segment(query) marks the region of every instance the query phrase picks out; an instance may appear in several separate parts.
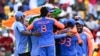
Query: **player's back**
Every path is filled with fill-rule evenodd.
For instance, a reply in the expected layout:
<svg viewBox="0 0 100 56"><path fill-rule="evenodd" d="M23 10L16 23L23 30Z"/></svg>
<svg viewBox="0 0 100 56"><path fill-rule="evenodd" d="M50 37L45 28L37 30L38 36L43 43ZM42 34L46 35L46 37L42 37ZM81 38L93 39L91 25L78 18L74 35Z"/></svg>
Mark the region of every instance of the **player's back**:
<svg viewBox="0 0 100 56"><path fill-rule="evenodd" d="M60 56L76 56L77 52L76 51L76 45L77 41L78 41L76 36L71 36L73 37L66 37L60 40Z"/></svg>
<svg viewBox="0 0 100 56"><path fill-rule="evenodd" d="M53 33L53 29L54 21L53 20L49 18L44 17L42 18L37 19L39 20L35 20L34 25L34 30L36 30L44 34L49 34L47 33L51 34L50 33L52 34Z"/></svg>
<svg viewBox="0 0 100 56"><path fill-rule="evenodd" d="M49 18L44 17L40 18L34 21L34 30L35 30L41 33L42 35L39 39L39 45L42 46L47 45L45 46L49 45L54 44L54 40L53 29L54 21L50 18Z"/></svg>

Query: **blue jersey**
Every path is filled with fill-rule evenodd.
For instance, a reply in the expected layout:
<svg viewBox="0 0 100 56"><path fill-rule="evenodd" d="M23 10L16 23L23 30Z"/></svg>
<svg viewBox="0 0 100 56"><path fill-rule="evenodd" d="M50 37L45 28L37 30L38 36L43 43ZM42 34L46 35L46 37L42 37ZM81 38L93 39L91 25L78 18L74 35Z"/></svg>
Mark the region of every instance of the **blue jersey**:
<svg viewBox="0 0 100 56"><path fill-rule="evenodd" d="M20 33L23 31L27 31L25 26L21 23L19 22L15 22L14 27L15 39L16 47L15 48L15 52L18 54L29 52L28 45L28 39L29 41L28 36L25 36Z"/></svg>
<svg viewBox="0 0 100 56"><path fill-rule="evenodd" d="M82 46L80 46L77 44L76 43L77 52L78 56L84 56L82 55L88 56L88 48L87 35L85 33L81 33L80 36L82 40Z"/></svg>
<svg viewBox="0 0 100 56"><path fill-rule="evenodd" d="M53 30L54 20L43 17L39 19L36 19L33 24L34 28L34 30L35 30L42 33L42 35L43 36L39 37L39 46L47 46L54 45L55 44Z"/></svg>
<svg viewBox="0 0 100 56"><path fill-rule="evenodd" d="M76 36L71 36L73 37L66 37L62 39L60 39L60 56L76 56L77 54L76 48L76 44L78 40Z"/></svg>

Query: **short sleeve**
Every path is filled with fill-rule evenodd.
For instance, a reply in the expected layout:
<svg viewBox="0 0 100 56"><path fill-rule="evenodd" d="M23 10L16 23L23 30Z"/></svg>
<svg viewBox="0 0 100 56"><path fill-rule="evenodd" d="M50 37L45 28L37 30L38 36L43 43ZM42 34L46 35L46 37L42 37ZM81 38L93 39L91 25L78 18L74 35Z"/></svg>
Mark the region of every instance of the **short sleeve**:
<svg viewBox="0 0 100 56"><path fill-rule="evenodd" d="M17 28L19 32L21 32L25 30L25 27L20 23L18 23Z"/></svg>

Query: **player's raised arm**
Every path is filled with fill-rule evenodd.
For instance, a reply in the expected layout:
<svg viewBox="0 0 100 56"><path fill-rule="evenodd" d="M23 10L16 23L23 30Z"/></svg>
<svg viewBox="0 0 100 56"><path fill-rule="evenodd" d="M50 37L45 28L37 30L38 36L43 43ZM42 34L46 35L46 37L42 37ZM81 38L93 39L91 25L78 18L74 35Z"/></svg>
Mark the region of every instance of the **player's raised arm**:
<svg viewBox="0 0 100 56"><path fill-rule="evenodd" d="M53 19L54 21L55 26L57 26L59 28L64 29L65 28L64 24L63 24L55 19Z"/></svg>
<svg viewBox="0 0 100 56"><path fill-rule="evenodd" d="M67 36L67 33L62 33L64 34L56 34L54 35L55 39L58 39L63 38Z"/></svg>
<svg viewBox="0 0 100 56"><path fill-rule="evenodd" d="M54 35L55 39L58 39L63 38L69 36L71 37L75 34L71 32L66 32L68 33L56 34L55 33L55 37Z"/></svg>
<svg viewBox="0 0 100 56"><path fill-rule="evenodd" d="M77 37L79 45L80 44L82 44L82 41L78 32L77 33L77 29L75 25L72 29L69 30L74 33Z"/></svg>

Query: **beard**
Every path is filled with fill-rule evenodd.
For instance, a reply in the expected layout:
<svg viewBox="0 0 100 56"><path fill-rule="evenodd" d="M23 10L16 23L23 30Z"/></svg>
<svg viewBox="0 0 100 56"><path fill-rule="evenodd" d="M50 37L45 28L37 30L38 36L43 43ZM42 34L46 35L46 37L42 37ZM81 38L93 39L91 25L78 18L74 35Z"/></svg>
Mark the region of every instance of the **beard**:
<svg viewBox="0 0 100 56"><path fill-rule="evenodd" d="M82 33L83 31L83 29L78 29L78 33Z"/></svg>

